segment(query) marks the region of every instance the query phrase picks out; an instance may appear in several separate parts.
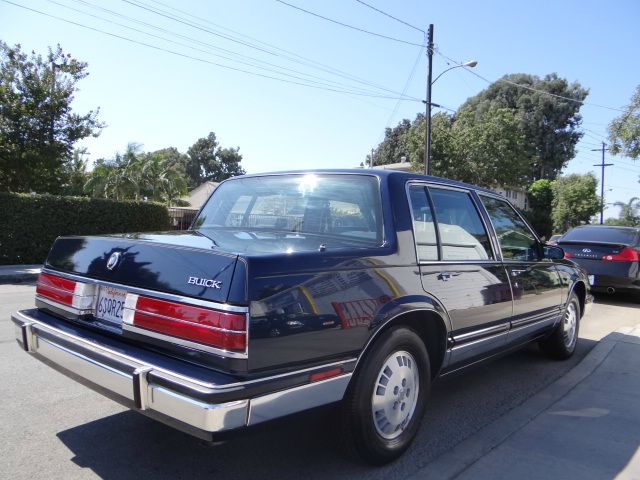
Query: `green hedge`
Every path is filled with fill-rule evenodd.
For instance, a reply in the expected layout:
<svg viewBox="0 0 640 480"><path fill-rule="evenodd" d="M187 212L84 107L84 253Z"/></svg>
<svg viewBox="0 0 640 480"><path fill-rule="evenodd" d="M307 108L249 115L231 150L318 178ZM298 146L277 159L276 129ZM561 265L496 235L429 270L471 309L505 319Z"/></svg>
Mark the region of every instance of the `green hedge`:
<svg viewBox="0 0 640 480"><path fill-rule="evenodd" d="M34 264L43 262L55 238L62 235L82 235L167 230L169 226L169 218L167 208L161 204L135 201L118 201L92 198L0 193L0 264Z"/></svg>

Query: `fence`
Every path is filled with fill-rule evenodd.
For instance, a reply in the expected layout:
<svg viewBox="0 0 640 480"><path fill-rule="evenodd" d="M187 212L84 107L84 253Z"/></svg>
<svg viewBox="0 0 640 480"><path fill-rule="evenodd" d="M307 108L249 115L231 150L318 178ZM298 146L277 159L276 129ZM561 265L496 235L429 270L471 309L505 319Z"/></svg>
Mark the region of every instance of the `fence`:
<svg viewBox="0 0 640 480"><path fill-rule="evenodd" d="M167 210L169 211L170 222L172 230L187 230L190 226L198 212L198 210L189 208L181 207L171 207Z"/></svg>

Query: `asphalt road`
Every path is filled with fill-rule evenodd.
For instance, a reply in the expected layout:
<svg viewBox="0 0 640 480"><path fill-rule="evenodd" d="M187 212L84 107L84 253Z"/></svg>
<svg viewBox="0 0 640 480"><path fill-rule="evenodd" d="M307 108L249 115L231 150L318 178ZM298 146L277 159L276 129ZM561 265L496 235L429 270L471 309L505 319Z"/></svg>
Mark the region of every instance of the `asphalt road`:
<svg viewBox="0 0 640 480"><path fill-rule="evenodd" d="M334 408L301 414L251 430L223 444L211 445L166 427L134 412L129 411L57 373L21 351L16 344L9 316L12 311L33 305L34 288L29 285L0 285L0 376L2 399L0 410L0 478L22 479L45 478L104 478L108 479L141 478L292 479L337 478L398 479L411 475L437 457L526 400L576 365L599 339L615 329L640 323L640 305L625 298L599 298L583 324L576 355L564 363L548 360L532 347L500 359L460 376L440 381L434 385L428 409L418 436L412 448L397 463L381 468L364 466L344 455L336 427Z"/></svg>

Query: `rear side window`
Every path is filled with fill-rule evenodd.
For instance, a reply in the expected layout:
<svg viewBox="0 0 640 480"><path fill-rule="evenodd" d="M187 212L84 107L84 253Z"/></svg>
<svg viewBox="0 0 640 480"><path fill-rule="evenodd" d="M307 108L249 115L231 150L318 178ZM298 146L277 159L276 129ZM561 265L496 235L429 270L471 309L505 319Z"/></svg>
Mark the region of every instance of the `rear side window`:
<svg viewBox="0 0 640 480"><path fill-rule="evenodd" d="M441 244L442 254L442 260L490 260L494 258L490 245L489 237L478 212L468 192L435 188L430 187L429 190L435 211L435 216Z"/></svg>
<svg viewBox="0 0 640 480"><path fill-rule="evenodd" d="M425 188L421 186L411 186L409 190L413 225L418 261L429 261L438 260L438 251L437 240L432 212L428 199Z"/></svg>
<svg viewBox="0 0 640 480"><path fill-rule="evenodd" d="M540 257L537 241L534 235L524 222L507 202L491 197L481 196L482 201L493 224L502 252L503 258L507 260L539 261Z"/></svg>

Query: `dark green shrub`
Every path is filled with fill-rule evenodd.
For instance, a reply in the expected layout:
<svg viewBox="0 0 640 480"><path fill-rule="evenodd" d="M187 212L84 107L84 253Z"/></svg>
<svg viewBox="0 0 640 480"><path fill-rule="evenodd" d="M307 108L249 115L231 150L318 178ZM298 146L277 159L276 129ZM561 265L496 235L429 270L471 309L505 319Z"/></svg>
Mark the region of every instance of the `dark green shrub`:
<svg viewBox="0 0 640 480"><path fill-rule="evenodd" d="M166 207L156 203L132 201L118 201L92 198L0 193L0 217L2 224L0 228L0 264L19 264L42 263L56 237L64 235L85 235L166 230L169 228L169 219Z"/></svg>

